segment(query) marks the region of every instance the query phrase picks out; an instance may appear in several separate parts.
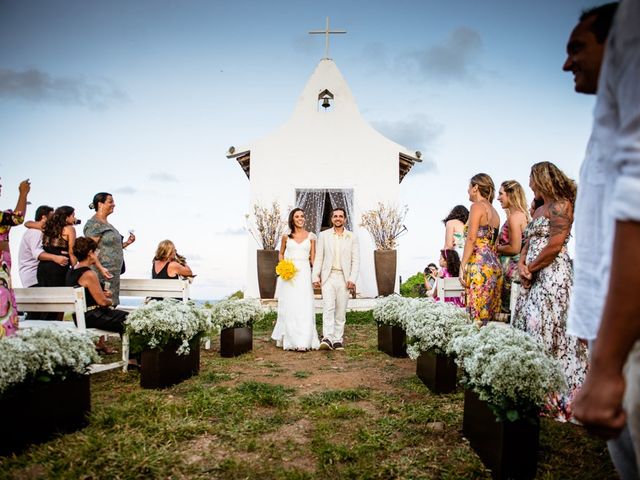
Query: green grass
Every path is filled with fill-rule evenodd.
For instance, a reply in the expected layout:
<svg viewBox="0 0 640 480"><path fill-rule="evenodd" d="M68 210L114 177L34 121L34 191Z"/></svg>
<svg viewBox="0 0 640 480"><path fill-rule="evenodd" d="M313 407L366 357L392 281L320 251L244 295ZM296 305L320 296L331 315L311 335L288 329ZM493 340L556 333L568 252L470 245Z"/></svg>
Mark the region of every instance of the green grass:
<svg viewBox="0 0 640 480"><path fill-rule="evenodd" d="M350 314L347 325L346 352L310 352L302 354L277 351L268 341L271 325L268 321L254 331L254 351L237 358L222 359L216 351L201 351L201 374L166 390L144 390L139 387L139 372L108 372L92 376L92 411L90 425L77 433L64 435L12 457L0 458L0 478L33 479L130 479L163 478L194 479L365 479L488 479L492 477L461 435L463 390L447 395L433 395L415 376L415 365L410 359L393 359L375 350L376 329L369 314ZM615 478L604 442L588 437L580 427L542 419L538 474L539 479L578 478L590 480Z"/></svg>

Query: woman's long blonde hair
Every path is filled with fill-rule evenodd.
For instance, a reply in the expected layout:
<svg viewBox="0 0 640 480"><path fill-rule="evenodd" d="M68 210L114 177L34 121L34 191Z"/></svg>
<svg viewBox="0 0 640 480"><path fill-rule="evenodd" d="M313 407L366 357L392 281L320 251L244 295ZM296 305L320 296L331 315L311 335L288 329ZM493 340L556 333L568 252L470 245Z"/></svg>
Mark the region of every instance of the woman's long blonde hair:
<svg viewBox="0 0 640 480"><path fill-rule="evenodd" d="M515 180L506 180L501 183L501 188L503 189L509 200L509 209L510 213L517 210L521 211L526 215L527 221L531 220L527 201L524 189L523 188L520 183Z"/></svg>
<svg viewBox="0 0 640 480"><path fill-rule="evenodd" d="M154 260L163 261L168 260L171 253L175 251L175 247L174 243L170 240L164 240L159 243L155 253Z"/></svg>
<svg viewBox="0 0 640 480"><path fill-rule="evenodd" d="M478 190L481 196L486 199L491 203L492 203L495 197L495 185L491 177L487 174L483 173L480 173L473 176L470 181L470 184L478 187Z"/></svg>
<svg viewBox="0 0 640 480"><path fill-rule="evenodd" d="M575 205L577 190L576 182L565 175L557 166L550 162L540 162L532 165L530 177L532 184L538 192L552 200L558 200L563 199L567 200L573 205Z"/></svg>

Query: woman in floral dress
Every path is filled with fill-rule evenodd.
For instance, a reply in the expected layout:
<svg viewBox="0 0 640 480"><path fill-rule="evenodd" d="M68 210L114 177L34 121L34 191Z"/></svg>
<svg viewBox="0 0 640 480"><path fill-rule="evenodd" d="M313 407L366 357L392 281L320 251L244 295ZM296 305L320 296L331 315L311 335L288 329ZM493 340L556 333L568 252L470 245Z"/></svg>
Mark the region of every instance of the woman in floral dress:
<svg viewBox="0 0 640 480"><path fill-rule="evenodd" d="M569 388L568 392L559 392L549 397L544 413L561 421L571 420L571 401L583 383L588 365L587 348L579 339L566 333L567 315L573 278L572 265L566 247L572 225L576 186L574 181L570 179L552 163L542 162L534 165L531 170L530 185L536 198L544 200L544 204L536 209L532 220L525 230L525 244L519 263L519 270L523 291L517 301L513 325L523 329L539 340L553 356L561 362Z"/></svg>
<svg viewBox="0 0 640 480"><path fill-rule="evenodd" d="M465 227L466 233L466 239L461 266L460 282L466 289L467 298L466 303L467 309L473 321L481 325L485 325L490 321L496 319L500 311L500 297L502 285L502 269L496 251L496 244L500 222L498 214L491 204L495 194L495 187L490 175L480 173L471 178L470 184L468 189L469 199L472 203L468 222Z"/></svg>
<svg viewBox="0 0 640 480"><path fill-rule="evenodd" d="M507 214L507 218L500 231L497 250L503 270L503 284L501 296L501 315L509 315L511 311L511 295L513 282L519 282L518 267L523 240L524 231L530 219L524 189L516 180L507 180L502 183L498 195L498 200Z"/></svg>
<svg viewBox="0 0 640 480"><path fill-rule="evenodd" d="M9 232L12 227L23 223L26 211L27 197L30 190L30 185L29 180L23 180L19 186L19 196L15 210L0 211L0 338L12 335L17 331L18 325L18 313L14 294L12 289L11 276L11 258L9 246Z"/></svg>

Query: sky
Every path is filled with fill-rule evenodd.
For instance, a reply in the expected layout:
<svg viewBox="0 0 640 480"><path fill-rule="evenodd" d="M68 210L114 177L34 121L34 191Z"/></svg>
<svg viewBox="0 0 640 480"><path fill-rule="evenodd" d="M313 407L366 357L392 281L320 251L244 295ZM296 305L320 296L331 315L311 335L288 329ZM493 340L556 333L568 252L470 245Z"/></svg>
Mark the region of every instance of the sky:
<svg viewBox="0 0 640 480"><path fill-rule="evenodd" d="M126 250L127 277L148 279L155 248L162 239L172 239L197 275L191 291L195 298L216 299L245 288L247 241L245 214L249 212L249 181L235 160L225 158L230 145L246 145L273 132L288 119L306 82L324 54L324 36L307 34L311 30L324 29L327 15L333 28L348 31L330 38L330 53L350 87L365 120L390 139L422 154L423 162L402 181L398 205L408 205L407 233L399 239L399 275L406 279L437 259L445 238L442 220L455 204L469 204L466 192L470 176L480 172L491 174L496 184L515 178L527 188L530 166L537 161L552 161L573 178L577 178L591 126L594 97L574 93L572 75L562 71L567 39L582 10L600 4L585 0L490 0L479 2L468 0L341 1L155 0L0 0L0 209L14 208L20 180L31 179L29 219L38 205L72 205L84 223L92 214L88 207L95 192L112 192L117 207L108 220L125 235L132 228L138 240ZM19 286L17 253L24 226L11 229L14 286Z"/></svg>

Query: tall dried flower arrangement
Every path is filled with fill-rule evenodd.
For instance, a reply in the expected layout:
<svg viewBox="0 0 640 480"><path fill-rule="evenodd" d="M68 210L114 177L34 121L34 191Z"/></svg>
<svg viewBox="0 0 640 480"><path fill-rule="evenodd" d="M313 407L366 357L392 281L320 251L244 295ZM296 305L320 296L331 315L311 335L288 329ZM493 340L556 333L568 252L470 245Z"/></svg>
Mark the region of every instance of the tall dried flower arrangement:
<svg viewBox="0 0 640 480"><path fill-rule="evenodd" d="M277 201L274 201L270 207L263 207L258 204L253 204L253 218L246 214L247 228L259 245L265 250L275 250L279 240L283 234L285 229L286 223L282 220L280 207Z"/></svg>
<svg viewBox="0 0 640 480"><path fill-rule="evenodd" d="M408 210L408 206L398 207L387 204L378 203L378 208L363 212L361 220L361 226L368 230L374 241L377 250L394 250L397 244L396 239L407 230L403 223Z"/></svg>

